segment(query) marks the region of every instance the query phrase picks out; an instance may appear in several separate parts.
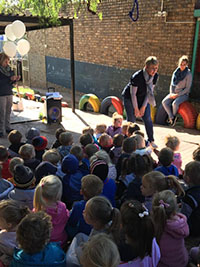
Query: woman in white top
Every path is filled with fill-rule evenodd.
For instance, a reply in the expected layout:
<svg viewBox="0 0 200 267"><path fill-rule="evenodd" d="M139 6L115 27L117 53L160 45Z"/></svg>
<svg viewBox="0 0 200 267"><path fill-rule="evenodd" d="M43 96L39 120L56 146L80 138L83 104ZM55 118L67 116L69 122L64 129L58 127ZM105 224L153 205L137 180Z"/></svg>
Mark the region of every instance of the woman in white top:
<svg viewBox="0 0 200 267"><path fill-rule="evenodd" d="M162 104L167 113L169 118L169 122L172 126L175 125L176 121L176 115L178 111L179 105L184 102L188 99L191 86L192 82L192 75L189 69L188 68L188 57L184 55L183 56L179 58L178 65L177 69L174 71L172 77L170 87L170 93L163 99Z"/></svg>

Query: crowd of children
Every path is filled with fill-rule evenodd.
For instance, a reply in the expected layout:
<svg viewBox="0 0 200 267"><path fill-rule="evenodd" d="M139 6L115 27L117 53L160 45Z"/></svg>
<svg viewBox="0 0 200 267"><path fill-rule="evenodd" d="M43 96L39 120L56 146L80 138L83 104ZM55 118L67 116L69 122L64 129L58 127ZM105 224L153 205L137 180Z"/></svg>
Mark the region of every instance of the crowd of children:
<svg viewBox="0 0 200 267"><path fill-rule="evenodd" d="M45 136L41 136L39 129L31 128L26 134L26 141L22 142L23 135L15 129L8 134L9 148L0 145L0 267L13 266L36 266L99 267L136 266L183 267L189 264L200 264L200 249L194 246L189 252L185 246L185 237L190 236L200 237L200 146L195 150L191 156L192 161L182 168L181 154L179 152L180 140L175 136L166 136L165 146L159 151L148 142L137 124L129 122L124 122L121 115L114 113L112 125L98 124L94 130L90 127L84 128L79 139L79 144L74 144L73 134L62 128L58 128L55 133L56 139L52 147L48 147L48 141Z"/></svg>

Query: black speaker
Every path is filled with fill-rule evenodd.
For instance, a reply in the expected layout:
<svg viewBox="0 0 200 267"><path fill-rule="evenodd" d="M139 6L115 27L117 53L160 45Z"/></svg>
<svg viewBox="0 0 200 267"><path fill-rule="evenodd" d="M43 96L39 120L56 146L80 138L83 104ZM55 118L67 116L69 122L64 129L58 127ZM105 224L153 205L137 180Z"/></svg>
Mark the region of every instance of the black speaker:
<svg viewBox="0 0 200 267"><path fill-rule="evenodd" d="M61 103L61 99L47 98L46 101L47 117L47 123L53 123L58 122L59 124L62 120L62 114Z"/></svg>

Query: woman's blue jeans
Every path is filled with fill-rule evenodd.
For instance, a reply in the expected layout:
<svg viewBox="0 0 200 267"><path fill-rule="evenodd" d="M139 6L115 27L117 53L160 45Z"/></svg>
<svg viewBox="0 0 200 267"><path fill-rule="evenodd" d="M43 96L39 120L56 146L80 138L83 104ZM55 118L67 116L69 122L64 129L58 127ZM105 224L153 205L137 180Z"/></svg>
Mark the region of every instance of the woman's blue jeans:
<svg viewBox="0 0 200 267"><path fill-rule="evenodd" d="M177 113L178 111L179 105L184 102L188 100L188 95L183 95L178 97L174 99L172 99L170 98L170 94L169 94L162 100L162 104L164 108L168 115L169 119L173 119Z"/></svg>
<svg viewBox="0 0 200 267"><path fill-rule="evenodd" d="M151 118L151 113L150 106L151 105L147 104L144 115L143 115L142 119L144 123L146 131L148 138L149 142L154 141L153 132L153 124ZM131 99L125 98L124 99L124 106L126 111L127 117L127 121L134 122L136 121L136 116L135 118L134 110Z"/></svg>

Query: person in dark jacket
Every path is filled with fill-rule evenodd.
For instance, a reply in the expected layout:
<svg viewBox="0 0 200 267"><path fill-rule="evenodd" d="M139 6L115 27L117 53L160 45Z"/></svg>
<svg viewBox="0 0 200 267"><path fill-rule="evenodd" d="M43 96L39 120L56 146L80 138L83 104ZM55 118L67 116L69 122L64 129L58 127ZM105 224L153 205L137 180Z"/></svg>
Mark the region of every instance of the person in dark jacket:
<svg viewBox="0 0 200 267"><path fill-rule="evenodd" d="M4 133L8 133L12 130L10 124L10 117L13 100L12 92L13 84L20 79L20 76L15 76L13 70L12 72L8 64L10 60L8 56L4 53L0 53L0 115L1 113L0 120L0 137L3 137Z"/></svg>
<svg viewBox="0 0 200 267"><path fill-rule="evenodd" d="M151 118L150 105L154 106L156 105L154 96L153 91L157 81L158 77L157 70L158 72L158 61L156 57L150 55L145 61L145 65L143 69L138 71L133 74L129 82L123 90L122 95L124 99L124 104L127 116L127 121L135 122L137 117L141 117L144 122L149 142L151 143L153 147L157 147L154 142L153 130L153 126Z"/></svg>

